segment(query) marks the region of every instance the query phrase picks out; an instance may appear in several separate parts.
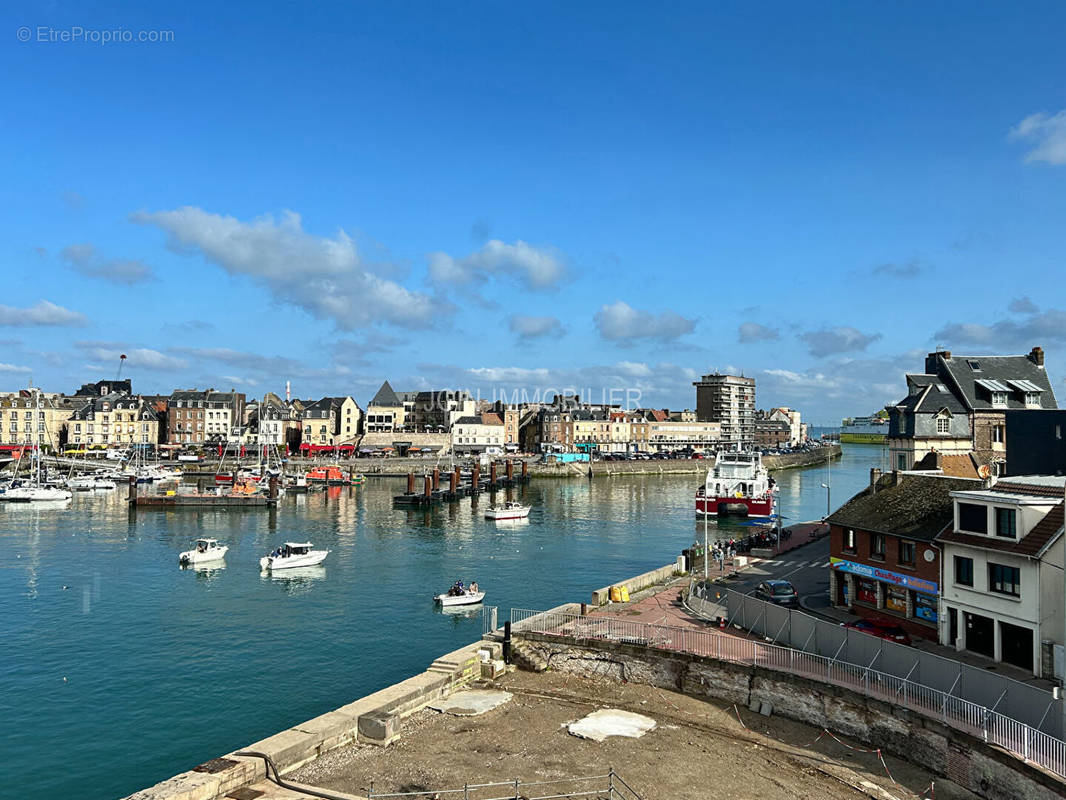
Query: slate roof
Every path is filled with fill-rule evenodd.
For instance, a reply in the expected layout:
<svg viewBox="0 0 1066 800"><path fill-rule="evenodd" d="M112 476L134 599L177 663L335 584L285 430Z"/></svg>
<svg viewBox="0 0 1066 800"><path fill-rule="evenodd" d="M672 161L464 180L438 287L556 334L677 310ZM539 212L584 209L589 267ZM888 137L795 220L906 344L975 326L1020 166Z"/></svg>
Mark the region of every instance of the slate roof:
<svg viewBox="0 0 1066 800"><path fill-rule="evenodd" d="M990 410L994 408L1023 409L1027 408L1020 390L1011 385L1012 381L1029 381L1040 388L1041 409L1056 409L1057 405L1050 380L1045 369L1036 365L1027 355L993 356L963 356L953 355L949 359L940 354L937 358L938 374L949 383L970 410ZM1006 406L992 406L990 390L978 386L978 381L996 381L1010 387Z"/></svg>
<svg viewBox="0 0 1066 800"><path fill-rule="evenodd" d="M382 385L371 401L369 405L381 407L402 407L402 402L387 380Z"/></svg>
<svg viewBox="0 0 1066 800"><path fill-rule="evenodd" d="M994 536L973 535L962 533L949 529L937 537L938 541L954 543L1015 554L1021 556L1039 558L1050 544L1054 542L1062 530L1064 519L1063 503L1059 502L1021 540L1014 541Z"/></svg>
<svg viewBox="0 0 1066 800"><path fill-rule="evenodd" d="M925 375L907 374L908 386L920 387L917 391L909 394L895 405L907 412L935 414L946 408L952 414L967 414L967 408L954 392L949 388L935 375Z"/></svg>
<svg viewBox="0 0 1066 800"><path fill-rule="evenodd" d="M980 489L983 484L979 481L957 478L892 473L884 476L873 486L869 486L853 497L826 520L832 524L912 539L930 541L953 522L953 500L949 494L953 491Z"/></svg>

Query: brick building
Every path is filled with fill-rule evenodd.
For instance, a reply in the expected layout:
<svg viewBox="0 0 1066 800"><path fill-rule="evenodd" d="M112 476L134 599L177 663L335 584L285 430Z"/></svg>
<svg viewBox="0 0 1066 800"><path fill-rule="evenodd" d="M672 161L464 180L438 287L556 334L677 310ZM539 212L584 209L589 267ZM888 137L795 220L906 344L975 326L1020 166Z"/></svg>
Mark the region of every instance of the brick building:
<svg viewBox="0 0 1066 800"><path fill-rule="evenodd" d="M895 472L882 475L876 469L871 471L871 485L861 491L830 516L830 602L864 618L898 624L912 635L936 641L940 638L941 548L934 541L936 536L951 527L954 518L953 491L983 487L982 481L942 476Z"/></svg>

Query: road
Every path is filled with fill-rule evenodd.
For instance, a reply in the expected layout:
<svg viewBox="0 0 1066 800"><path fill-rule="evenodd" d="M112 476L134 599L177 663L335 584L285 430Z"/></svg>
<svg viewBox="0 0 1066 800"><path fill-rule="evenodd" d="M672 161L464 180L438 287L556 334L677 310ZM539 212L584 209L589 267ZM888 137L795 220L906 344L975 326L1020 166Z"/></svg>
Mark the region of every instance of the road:
<svg viewBox="0 0 1066 800"><path fill-rule="evenodd" d="M758 561L737 573L736 577L729 580L726 585L735 590L751 594L759 583L769 579L786 579L794 585L804 608L816 614L822 609L828 608L829 563L830 541L827 535L810 543L786 552L778 557ZM711 576L715 574L712 569Z"/></svg>

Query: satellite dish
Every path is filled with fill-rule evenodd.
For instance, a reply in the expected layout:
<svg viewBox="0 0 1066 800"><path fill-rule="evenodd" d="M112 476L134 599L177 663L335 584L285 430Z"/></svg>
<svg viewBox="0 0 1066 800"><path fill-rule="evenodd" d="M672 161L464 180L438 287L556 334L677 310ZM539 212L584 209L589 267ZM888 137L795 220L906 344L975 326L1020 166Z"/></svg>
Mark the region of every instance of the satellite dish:
<svg viewBox="0 0 1066 800"><path fill-rule="evenodd" d="M991 470L990 466L986 464L983 464L978 467L978 474L980 478L984 479L988 479L991 475Z"/></svg>

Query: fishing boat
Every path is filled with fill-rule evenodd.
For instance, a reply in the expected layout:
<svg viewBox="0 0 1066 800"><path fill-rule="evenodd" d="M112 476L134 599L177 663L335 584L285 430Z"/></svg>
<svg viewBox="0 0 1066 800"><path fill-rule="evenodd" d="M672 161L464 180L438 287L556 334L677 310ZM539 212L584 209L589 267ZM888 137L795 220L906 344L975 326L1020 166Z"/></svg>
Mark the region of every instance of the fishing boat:
<svg viewBox="0 0 1066 800"><path fill-rule="evenodd" d="M476 604L481 603L486 593L480 590L476 581L472 581L468 587L463 586L462 581L457 581L447 592L434 597L435 602L443 607L450 607Z"/></svg>
<svg viewBox="0 0 1066 800"><path fill-rule="evenodd" d="M313 550L314 545L308 542L302 543L287 542L271 554L260 559L260 565L263 570L276 570L300 567L306 567L320 564L329 554L330 550Z"/></svg>
<svg viewBox="0 0 1066 800"><path fill-rule="evenodd" d="M197 565L222 560L228 550L228 546L220 545L215 538L202 538L197 540L195 547L191 550L180 553L178 562L183 565Z"/></svg>
<svg viewBox="0 0 1066 800"><path fill-rule="evenodd" d="M710 515L714 516L735 515L754 517L770 517L773 513L774 482L762 462L761 453L750 451L722 451L717 454L714 466L708 471L705 482L696 492L695 503L697 515Z"/></svg>
<svg viewBox="0 0 1066 800"><path fill-rule="evenodd" d="M305 476L308 482L314 484L324 484L330 486L352 485L353 481L343 470L340 466L334 465L328 465L314 468L307 472Z"/></svg>
<svg viewBox="0 0 1066 800"><path fill-rule="evenodd" d="M489 508L485 513L486 519L490 519L498 521L524 519L528 517L531 507L523 505L517 502L507 501L502 507L494 506Z"/></svg>

